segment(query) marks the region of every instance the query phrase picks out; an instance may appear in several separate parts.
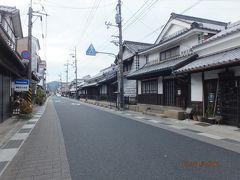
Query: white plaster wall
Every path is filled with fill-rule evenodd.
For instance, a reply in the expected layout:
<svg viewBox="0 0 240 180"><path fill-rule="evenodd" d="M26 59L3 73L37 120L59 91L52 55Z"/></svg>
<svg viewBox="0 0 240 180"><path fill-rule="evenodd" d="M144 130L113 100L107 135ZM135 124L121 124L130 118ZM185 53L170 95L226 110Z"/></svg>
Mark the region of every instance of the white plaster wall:
<svg viewBox="0 0 240 180"><path fill-rule="evenodd" d="M203 100L203 90L202 77L202 73L193 73L195 74L191 74L191 101L198 101L202 102Z"/></svg>
<svg viewBox="0 0 240 180"><path fill-rule="evenodd" d="M151 62L159 60L159 52L155 52L157 53L150 54L149 57L149 62Z"/></svg>
<svg viewBox="0 0 240 180"><path fill-rule="evenodd" d="M138 94L141 94L141 82L142 81L138 80Z"/></svg>
<svg viewBox="0 0 240 180"><path fill-rule="evenodd" d="M163 81L162 83L163 78L161 76L159 77L158 78L158 94L163 94Z"/></svg>
<svg viewBox="0 0 240 180"><path fill-rule="evenodd" d="M172 24L167 32L163 37L171 35L179 31L184 29L185 27L175 24Z"/></svg>
<svg viewBox="0 0 240 180"><path fill-rule="evenodd" d="M182 52L183 52L190 49L194 46L198 44L198 36L196 35L193 36L188 38L180 42L180 55L181 53Z"/></svg>
<svg viewBox="0 0 240 180"><path fill-rule="evenodd" d="M134 54L131 52L126 48L124 48L123 55L123 60L124 60L132 56Z"/></svg>
<svg viewBox="0 0 240 180"><path fill-rule="evenodd" d="M144 56L139 56L139 68L143 67L146 63L146 57Z"/></svg>
<svg viewBox="0 0 240 180"><path fill-rule="evenodd" d="M124 96L135 97L136 97L136 80L130 80L124 79Z"/></svg>
<svg viewBox="0 0 240 180"><path fill-rule="evenodd" d="M210 54L219 52L238 47L240 47L240 33L235 34L231 35L230 35L215 41L207 43L208 44L198 47L194 48L194 50L200 57L203 56L208 55Z"/></svg>

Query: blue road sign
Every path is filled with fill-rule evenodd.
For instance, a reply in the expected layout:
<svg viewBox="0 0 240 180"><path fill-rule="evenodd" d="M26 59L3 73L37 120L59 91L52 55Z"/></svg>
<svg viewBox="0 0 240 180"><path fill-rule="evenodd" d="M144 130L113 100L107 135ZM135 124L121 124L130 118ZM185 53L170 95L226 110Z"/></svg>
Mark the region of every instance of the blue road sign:
<svg viewBox="0 0 240 180"><path fill-rule="evenodd" d="M87 50L86 53L86 55L92 56L96 56L96 52L97 53L93 45L91 44Z"/></svg>
<svg viewBox="0 0 240 180"><path fill-rule="evenodd" d="M21 57L24 59L30 59L31 56L29 51L25 50L21 52Z"/></svg>

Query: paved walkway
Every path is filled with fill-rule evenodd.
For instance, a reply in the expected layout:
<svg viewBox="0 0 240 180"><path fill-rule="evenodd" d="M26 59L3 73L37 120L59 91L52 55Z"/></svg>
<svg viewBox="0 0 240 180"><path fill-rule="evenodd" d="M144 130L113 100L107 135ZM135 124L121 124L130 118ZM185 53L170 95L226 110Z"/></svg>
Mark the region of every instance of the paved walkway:
<svg viewBox="0 0 240 180"><path fill-rule="evenodd" d="M48 103L46 110L31 133L29 137L22 146L17 154L11 162L5 171L0 179L3 180L54 180L52 179L61 180L71 180L69 166L66 154L63 136L61 128L60 123L56 114L56 111L51 100Z"/></svg>

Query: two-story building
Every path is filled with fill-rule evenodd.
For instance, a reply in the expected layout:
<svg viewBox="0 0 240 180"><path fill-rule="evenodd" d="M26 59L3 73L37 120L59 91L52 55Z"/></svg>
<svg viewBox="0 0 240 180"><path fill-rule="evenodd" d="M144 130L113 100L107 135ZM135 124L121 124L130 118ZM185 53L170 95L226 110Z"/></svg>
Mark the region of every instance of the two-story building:
<svg viewBox="0 0 240 180"><path fill-rule="evenodd" d="M217 115L223 116L224 123L232 125L240 126L240 42L240 22L236 22L228 25L226 29L208 39L202 43L194 47L193 46L193 51L198 54L197 60L175 71L177 75L186 76L190 77L190 91L189 95L191 100L191 106L194 107L206 117L211 117Z"/></svg>
<svg viewBox="0 0 240 180"><path fill-rule="evenodd" d="M124 87L124 91L125 103L132 103L136 102L136 88L137 88L136 84L136 80L131 80L127 79L127 75L143 67L146 63L146 58L143 56L139 55L139 51L140 51L149 47L153 45L152 44L144 43L140 42L128 41L125 40L123 43L123 73L124 77L123 79Z"/></svg>
<svg viewBox="0 0 240 180"><path fill-rule="evenodd" d="M181 76L175 77L174 71L195 60L197 56L191 48L199 44L204 40L209 38L226 28L227 23L190 16L183 15L172 13L170 18L164 27L154 45L138 53L140 55L146 57L146 65L134 72L128 75L129 79L137 80L137 101L141 104L149 104L179 107L184 108L188 106L190 102L189 95L189 77Z"/></svg>
<svg viewBox="0 0 240 180"><path fill-rule="evenodd" d="M19 10L14 7L0 6L0 122L2 122L8 118L11 114L11 105L13 101L14 89L14 80L23 78L26 74L26 68L22 62L20 57L16 50L17 40L23 37L23 35L21 23Z"/></svg>

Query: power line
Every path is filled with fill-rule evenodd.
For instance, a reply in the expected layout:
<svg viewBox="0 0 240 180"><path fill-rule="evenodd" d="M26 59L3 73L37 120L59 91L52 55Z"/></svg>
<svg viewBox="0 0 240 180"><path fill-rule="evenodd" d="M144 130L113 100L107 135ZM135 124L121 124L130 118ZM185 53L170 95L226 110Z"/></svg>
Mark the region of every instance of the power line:
<svg viewBox="0 0 240 180"><path fill-rule="evenodd" d="M135 15L136 17L139 13L141 16L142 12L146 11L158 1L160 0L148 0L146 1L145 1L137 11L122 25L125 26L125 25L133 19L133 20L132 22L135 21L135 20L136 18ZM102 44L104 44L110 41L112 37L110 37ZM103 50L107 48L110 44L106 44L103 48ZM128 27L126 27L122 30L124 30ZM129 24L131 25L133 23ZM134 19L132 18L135 18L135 19ZM128 24L127 26L129 26Z"/></svg>
<svg viewBox="0 0 240 180"><path fill-rule="evenodd" d="M135 17L135 18L131 23L124 27L124 31L125 30L132 25L137 22L145 15L150 12L150 9L160 0L152 0L148 6L143 9L140 13L140 15L139 13L137 17Z"/></svg>
<svg viewBox="0 0 240 180"><path fill-rule="evenodd" d="M96 9L93 8L91 9L89 14L85 22L85 25L83 26L84 28L83 32L81 33L81 37L79 41L80 43L83 37L84 38L85 35L87 31L89 26L90 26L92 21L99 6L102 0L95 0L92 7L96 7Z"/></svg>
<svg viewBox="0 0 240 180"><path fill-rule="evenodd" d="M200 2L204 0L198 0L198 1L194 3L194 4L187 8L179 14L184 14L186 12L190 10L196 6L200 3L202 3Z"/></svg>
<svg viewBox="0 0 240 180"><path fill-rule="evenodd" d="M52 2L47 1L45 2L49 5L48 6L55 8L67 9L76 10L88 10L101 8L105 8L106 6L112 6L113 4L114 3L105 4L105 7L104 6L102 7L91 6L81 7L69 6L61 5L56 3L52 3Z"/></svg>
<svg viewBox="0 0 240 180"><path fill-rule="evenodd" d="M192 5L187 8L180 13L181 14L185 13L193 8L203 1L205 0L199 0ZM143 36L145 37L140 40L144 40L152 35L154 35L152 34L163 28L165 25L161 25L160 27L156 28L156 29L145 36Z"/></svg>

